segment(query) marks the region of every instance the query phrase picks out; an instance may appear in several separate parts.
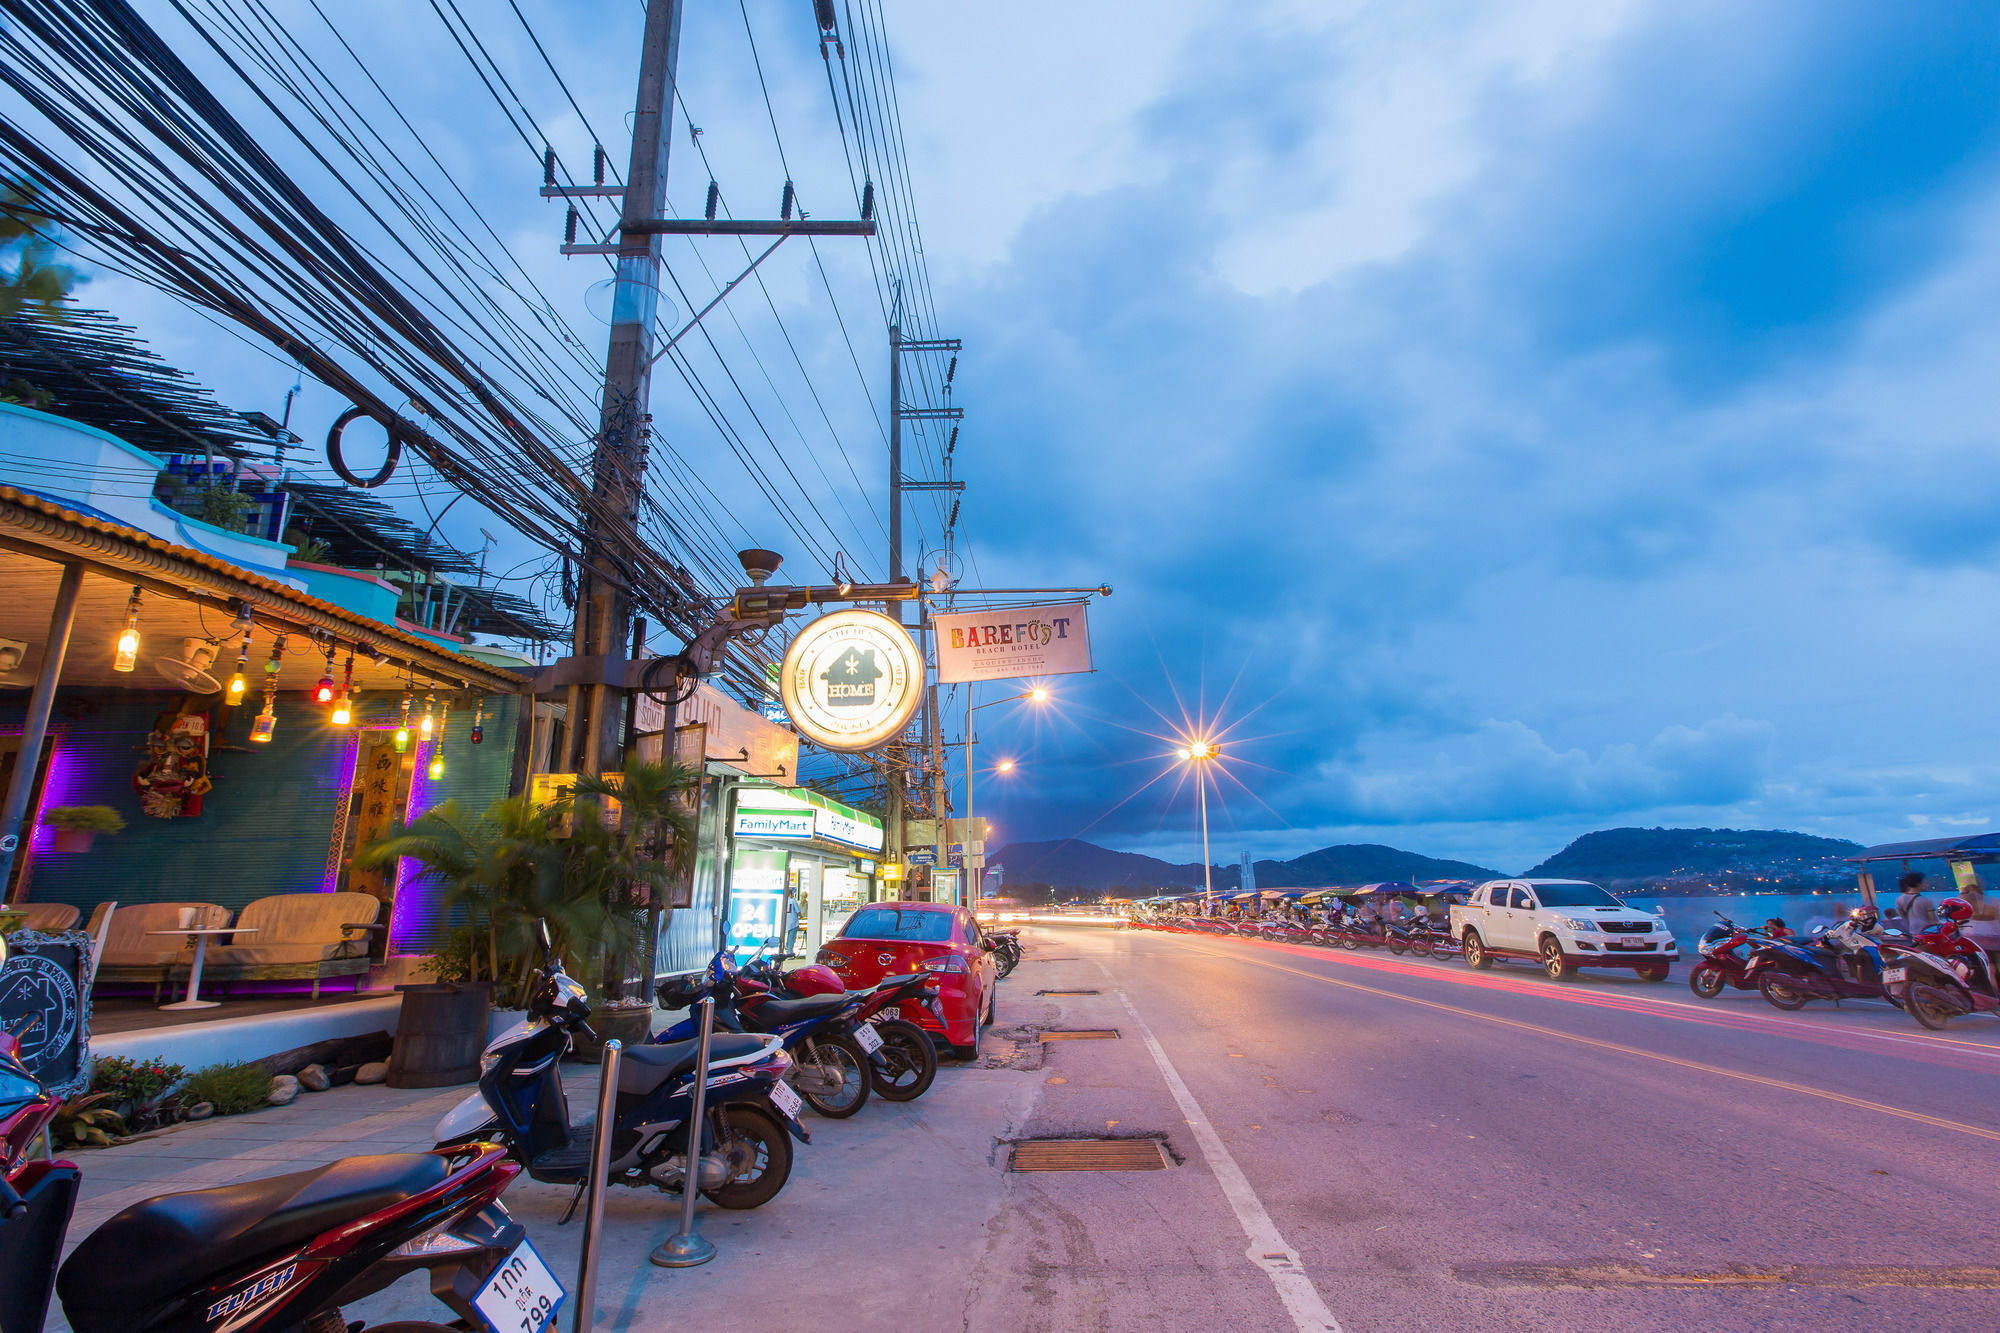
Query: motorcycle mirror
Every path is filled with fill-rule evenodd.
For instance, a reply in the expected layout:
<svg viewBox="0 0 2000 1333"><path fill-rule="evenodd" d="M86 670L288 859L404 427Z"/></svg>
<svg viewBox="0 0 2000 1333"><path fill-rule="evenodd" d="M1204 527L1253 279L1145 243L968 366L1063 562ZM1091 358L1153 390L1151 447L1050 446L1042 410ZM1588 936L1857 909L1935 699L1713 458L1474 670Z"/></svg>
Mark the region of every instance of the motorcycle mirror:
<svg viewBox="0 0 2000 1333"><path fill-rule="evenodd" d="M4 966L8 957L8 948L5 935L0 935L0 966Z"/></svg>
<svg viewBox="0 0 2000 1333"><path fill-rule="evenodd" d="M545 950L552 949L552 938L545 919L539 919L538 924L540 936Z"/></svg>

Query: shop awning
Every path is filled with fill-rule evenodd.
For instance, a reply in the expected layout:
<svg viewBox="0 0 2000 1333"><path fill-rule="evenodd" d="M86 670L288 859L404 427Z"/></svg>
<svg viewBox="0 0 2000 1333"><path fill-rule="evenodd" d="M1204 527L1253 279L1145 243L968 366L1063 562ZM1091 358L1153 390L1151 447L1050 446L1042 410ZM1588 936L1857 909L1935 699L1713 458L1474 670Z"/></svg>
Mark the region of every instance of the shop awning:
<svg viewBox="0 0 2000 1333"><path fill-rule="evenodd" d="M1884 844L1868 848L1859 854L1848 858L1851 863L1924 859L1937 859L1978 863L2000 861L2000 831L1974 835Z"/></svg>

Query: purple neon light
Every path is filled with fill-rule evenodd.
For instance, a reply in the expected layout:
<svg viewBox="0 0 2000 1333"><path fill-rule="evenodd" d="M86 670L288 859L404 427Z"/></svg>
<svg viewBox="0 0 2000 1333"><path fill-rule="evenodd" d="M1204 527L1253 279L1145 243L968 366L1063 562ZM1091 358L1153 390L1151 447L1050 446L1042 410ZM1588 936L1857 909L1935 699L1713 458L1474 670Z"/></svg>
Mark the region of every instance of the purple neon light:
<svg viewBox="0 0 2000 1333"><path fill-rule="evenodd" d="M84 793L83 780L87 778L80 765L71 761L63 736L51 733L52 744L46 776L38 799L28 816L32 831L31 848L35 853L47 853L53 850L56 830L39 822L43 809L81 803L76 799ZM17 764L26 761L26 756L17 754Z"/></svg>
<svg viewBox="0 0 2000 1333"><path fill-rule="evenodd" d="M337 889L351 804L360 747L360 731L352 730L347 734L335 771L343 775L337 789L336 824L341 836L341 845L336 847L329 857L322 883L321 892L333 892Z"/></svg>
<svg viewBox="0 0 2000 1333"><path fill-rule="evenodd" d="M410 934L436 913L441 887L418 880L416 862L404 857L398 861L389 932L389 948L392 953L404 952ZM404 817L406 823L430 806L429 757L439 742L418 742L414 745L413 768Z"/></svg>

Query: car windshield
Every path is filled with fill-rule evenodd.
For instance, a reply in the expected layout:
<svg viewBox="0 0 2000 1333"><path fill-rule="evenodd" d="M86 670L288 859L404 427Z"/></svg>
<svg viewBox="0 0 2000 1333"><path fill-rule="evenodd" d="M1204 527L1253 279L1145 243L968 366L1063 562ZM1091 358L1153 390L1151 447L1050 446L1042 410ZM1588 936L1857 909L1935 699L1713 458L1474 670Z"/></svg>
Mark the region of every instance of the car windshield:
<svg viewBox="0 0 2000 1333"><path fill-rule="evenodd" d="M1572 882L1538 883L1531 888L1543 907L1608 907L1615 908L1624 906L1616 897L1594 884L1578 881Z"/></svg>
<svg viewBox="0 0 2000 1333"><path fill-rule="evenodd" d="M951 938L953 918L949 911L907 909L882 906L869 906L856 911L840 932L840 938L907 941L933 943L948 942Z"/></svg>

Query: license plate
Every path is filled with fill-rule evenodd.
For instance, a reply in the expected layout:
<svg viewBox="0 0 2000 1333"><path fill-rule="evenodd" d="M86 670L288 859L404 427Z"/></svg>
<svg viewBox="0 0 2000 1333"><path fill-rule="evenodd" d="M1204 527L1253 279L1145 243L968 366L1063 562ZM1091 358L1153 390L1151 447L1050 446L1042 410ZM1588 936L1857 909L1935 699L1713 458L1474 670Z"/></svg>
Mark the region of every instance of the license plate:
<svg viewBox="0 0 2000 1333"><path fill-rule="evenodd" d="M872 1025L864 1023L856 1029L855 1036L857 1042L867 1054L871 1055L881 1049L883 1041Z"/></svg>
<svg viewBox="0 0 2000 1333"><path fill-rule="evenodd" d="M891 1020L902 1018L900 1006L896 1005L886 1005L879 1012L879 1018Z"/></svg>
<svg viewBox="0 0 2000 1333"><path fill-rule="evenodd" d="M1613 941L1614 948L1615 947L1627 950L1643 950L1648 947L1647 943L1631 941Z"/></svg>
<svg viewBox="0 0 2000 1333"><path fill-rule="evenodd" d="M797 1120L803 1107L803 1102L799 1095L788 1085L781 1081L773 1086L769 1095L771 1102L788 1117Z"/></svg>
<svg viewBox="0 0 2000 1333"><path fill-rule="evenodd" d="M541 1333L552 1324L566 1293L531 1244L524 1239L503 1261L474 1297L473 1307L490 1333Z"/></svg>
<svg viewBox="0 0 2000 1333"><path fill-rule="evenodd" d="M1906 967L1891 967L1883 970L1882 979L1885 984L1899 983L1906 980L1908 973Z"/></svg>

